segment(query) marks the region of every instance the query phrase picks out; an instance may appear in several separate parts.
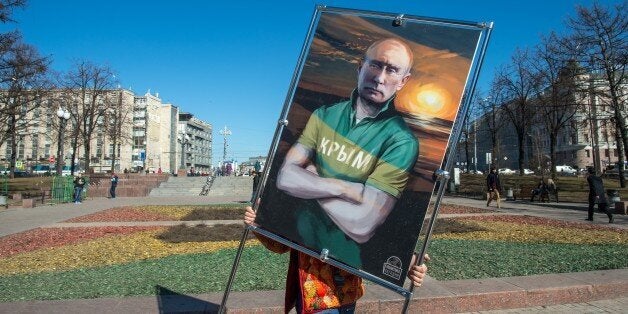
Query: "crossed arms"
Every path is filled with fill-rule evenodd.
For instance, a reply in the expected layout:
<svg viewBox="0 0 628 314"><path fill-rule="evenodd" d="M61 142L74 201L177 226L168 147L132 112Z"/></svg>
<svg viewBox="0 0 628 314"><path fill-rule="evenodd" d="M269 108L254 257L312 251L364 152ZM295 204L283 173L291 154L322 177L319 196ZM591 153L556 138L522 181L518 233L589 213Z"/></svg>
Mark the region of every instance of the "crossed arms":
<svg viewBox="0 0 628 314"><path fill-rule="evenodd" d="M277 183L277 187L290 195L304 199L315 199L331 219L345 234L358 243L363 243L369 240L374 234L376 229L387 217L396 203L396 198L389 194L369 185L332 178L323 178L318 175L312 164L313 150L297 142L288 152L285 160L279 172Z"/></svg>

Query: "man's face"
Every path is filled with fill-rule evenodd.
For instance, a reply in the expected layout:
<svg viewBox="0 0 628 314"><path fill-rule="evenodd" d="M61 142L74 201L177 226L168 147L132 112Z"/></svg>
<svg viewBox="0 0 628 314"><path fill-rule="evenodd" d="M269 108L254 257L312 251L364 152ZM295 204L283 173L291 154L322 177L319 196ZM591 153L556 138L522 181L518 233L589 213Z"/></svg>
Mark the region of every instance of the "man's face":
<svg viewBox="0 0 628 314"><path fill-rule="evenodd" d="M403 87L409 78L409 67L411 63L410 57L402 45L394 41L385 41L372 48L368 51L363 62L360 66L358 73L358 92L361 99L370 103L378 104L382 104L389 100L395 93Z"/></svg>

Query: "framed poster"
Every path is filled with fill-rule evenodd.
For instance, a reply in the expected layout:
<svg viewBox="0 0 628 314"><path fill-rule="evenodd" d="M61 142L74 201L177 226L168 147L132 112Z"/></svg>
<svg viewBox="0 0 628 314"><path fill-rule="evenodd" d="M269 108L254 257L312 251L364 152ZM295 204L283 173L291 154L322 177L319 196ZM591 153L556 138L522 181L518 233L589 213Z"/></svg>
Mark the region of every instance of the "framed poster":
<svg viewBox="0 0 628 314"><path fill-rule="evenodd" d="M258 231L276 236L292 247L308 254L327 258L329 262L364 277L395 286L402 286L434 191L436 170L443 168L448 143L456 133L454 126L461 110L477 74L477 63L485 48L486 26L478 23L458 22L334 8L319 7L316 11L284 108L270 154L268 165L258 192L257 217Z"/></svg>

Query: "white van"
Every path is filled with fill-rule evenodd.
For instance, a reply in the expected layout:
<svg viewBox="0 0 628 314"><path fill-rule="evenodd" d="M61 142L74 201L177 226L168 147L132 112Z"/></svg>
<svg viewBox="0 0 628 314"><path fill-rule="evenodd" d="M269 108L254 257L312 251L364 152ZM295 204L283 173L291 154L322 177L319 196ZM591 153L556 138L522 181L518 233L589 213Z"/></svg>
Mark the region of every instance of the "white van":
<svg viewBox="0 0 628 314"><path fill-rule="evenodd" d="M569 175L575 175L577 174L577 170L567 165L559 165L557 166L556 167L556 171L558 174Z"/></svg>

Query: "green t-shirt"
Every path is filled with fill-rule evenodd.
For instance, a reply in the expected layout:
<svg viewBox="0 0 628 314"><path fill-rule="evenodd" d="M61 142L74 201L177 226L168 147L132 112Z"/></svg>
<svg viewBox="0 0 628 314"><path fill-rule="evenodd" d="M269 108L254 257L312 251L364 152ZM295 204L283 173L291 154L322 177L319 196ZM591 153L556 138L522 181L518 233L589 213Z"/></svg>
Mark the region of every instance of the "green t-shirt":
<svg viewBox="0 0 628 314"><path fill-rule="evenodd" d="M320 176L361 183L371 186L387 193L396 198L400 197L408 181L408 174L416 162L418 151L418 141L395 109L391 100L385 104L379 114L373 118L365 118L356 124L354 104L358 91L354 91L350 100L319 108L313 112L298 142L315 152L314 163ZM361 267L358 244L345 235L313 200L308 202L297 214L297 224L305 245L317 249L328 248L331 256L344 261L355 267Z"/></svg>

